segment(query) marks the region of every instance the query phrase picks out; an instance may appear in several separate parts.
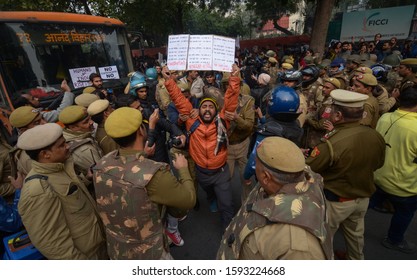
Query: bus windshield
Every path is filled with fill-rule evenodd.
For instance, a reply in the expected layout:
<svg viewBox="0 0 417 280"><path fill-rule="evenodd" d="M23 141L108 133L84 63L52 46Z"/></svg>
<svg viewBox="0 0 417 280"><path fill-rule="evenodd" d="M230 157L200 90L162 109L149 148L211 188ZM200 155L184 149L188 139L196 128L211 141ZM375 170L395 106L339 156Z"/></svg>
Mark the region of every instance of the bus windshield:
<svg viewBox="0 0 417 280"><path fill-rule="evenodd" d="M69 85L76 89L84 87L89 85L88 75L93 72L101 74L103 79L115 79L125 78L132 68L130 53L125 29L121 26L110 26L94 24L41 22L0 22L0 73L6 90L10 98L23 93L41 89L48 91L58 88L62 80L66 79ZM1 101L3 106L5 102L3 95Z"/></svg>

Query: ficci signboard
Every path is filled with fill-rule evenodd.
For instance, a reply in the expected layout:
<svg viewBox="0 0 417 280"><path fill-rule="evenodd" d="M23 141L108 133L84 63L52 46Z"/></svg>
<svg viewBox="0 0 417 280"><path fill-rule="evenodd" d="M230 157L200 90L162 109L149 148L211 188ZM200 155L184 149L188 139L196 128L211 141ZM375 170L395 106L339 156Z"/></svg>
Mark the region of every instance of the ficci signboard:
<svg viewBox="0 0 417 280"><path fill-rule="evenodd" d="M373 41L375 34L380 33L382 36L382 40L388 40L392 37L396 37L399 39L404 39L408 37L411 24L415 8L415 5L410 5L408 6L404 6L379 9L373 9L364 11L352 12L343 14L342 28L341 30L340 41L351 41L352 37L355 37L356 42L360 37L364 37L366 41Z"/></svg>

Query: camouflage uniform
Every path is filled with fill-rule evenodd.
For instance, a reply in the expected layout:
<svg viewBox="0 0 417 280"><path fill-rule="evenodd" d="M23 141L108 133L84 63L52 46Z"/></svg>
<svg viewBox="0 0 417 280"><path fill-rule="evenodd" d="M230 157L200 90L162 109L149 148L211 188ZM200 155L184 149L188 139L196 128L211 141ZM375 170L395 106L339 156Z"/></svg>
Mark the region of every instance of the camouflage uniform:
<svg viewBox="0 0 417 280"><path fill-rule="evenodd" d="M241 207L224 234L217 255L217 259L226 259L230 260L243 259L332 259L332 248L331 241L327 227L325 201L323 191L323 185L321 176L312 172L309 167L305 167L305 179L301 182L284 185L278 193L268 197L259 185L251 192L244 206ZM282 233L278 235L275 229Z"/></svg>
<svg viewBox="0 0 417 280"><path fill-rule="evenodd" d="M163 259L170 258L168 245L164 232L163 218L165 210L164 205L188 210L194 206L196 197L194 186L187 168L183 168L178 171L182 179L180 184L170 172L167 164L153 161L145 158L143 153L137 153L137 151L119 150L110 153L103 157L94 168L94 181L98 206L101 217L106 228L107 244L108 253L111 259Z"/></svg>

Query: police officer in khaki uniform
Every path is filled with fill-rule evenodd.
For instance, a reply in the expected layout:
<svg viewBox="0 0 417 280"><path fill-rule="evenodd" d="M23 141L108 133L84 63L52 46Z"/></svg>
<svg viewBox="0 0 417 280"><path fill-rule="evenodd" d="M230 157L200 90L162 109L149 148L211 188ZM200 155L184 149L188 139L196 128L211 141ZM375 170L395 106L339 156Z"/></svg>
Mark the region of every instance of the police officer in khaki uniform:
<svg viewBox="0 0 417 280"><path fill-rule="evenodd" d="M39 125L26 131L19 137L17 145L20 149L25 150L32 160L32 168L25 180L18 206L19 214L34 246L48 259L107 259L104 230L93 199L89 194L87 189L75 174L73 162L70 156L68 147L63 136L62 128L58 124L52 123Z"/></svg>
<svg viewBox="0 0 417 280"><path fill-rule="evenodd" d="M332 246L326 219L326 211L322 177L306 166L304 157L300 149L292 141L279 137L268 137L263 140L257 149L256 174L259 182L240 209L226 230L217 253L217 259L267 259L271 260L280 259L332 259Z"/></svg>
<svg viewBox="0 0 417 280"><path fill-rule="evenodd" d="M240 91L238 102L238 106L235 112L225 112L225 118L231 121L228 131L229 142L227 158L227 162L229 166L231 176L233 177L235 164L237 161L241 182L243 182L243 172L247 163L247 157L251 136L254 132L255 120L255 101L253 97L249 95L245 95ZM251 188L242 183L243 188L242 193L242 202L246 199L251 189Z"/></svg>
<svg viewBox="0 0 417 280"><path fill-rule="evenodd" d="M332 237L340 226L346 241L348 259L364 259L363 249L364 243L364 219L368 206L369 198L375 191L373 179L373 172L384 164L385 142L381 135L376 131L367 126L360 125L364 109L364 103L369 97L363 94L337 89L330 93L334 103L331 107L329 120L334 124L335 129L324 136L321 143L315 147L306 161L312 170L322 175L324 180L324 191L326 195L330 229Z"/></svg>
<svg viewBox="0 0 417 280"><path fill-rule="evenodd" d="M112 106L110 106L110 102L105 99L101 99L93 102L88 106L87 111L93 121L97 124L97 128L95 136L96 140L103 152L104 155L119 148L116 142L110 137L109 137L105 131L104 126L105 121L113 110Z"/></svg>
<svg viewBox="0 0 417 280"><path fill-rule="evenodd" d="M23 106L14 110L11 114L9 118L11 125L17 129L19 135L20 135L27 130L39 125L45 124L46 122L43 117L40 110L34 108L30 106ZM24 179L32 168L31 164L31 160L27 154L22 150L17 147L13 147L9 152L12 176L12 177L16 177L20 176Z"/></svg>
<svg viewBox="0 0 417 280"><path fill-rule="evenodd" d="M87 112L86 108L78 105L73 105L65 108L59 115L59 119L65 126L63 134L69 146L70 152L73 158L77 173L80 174L87 175L89 168L97 162L102 156L102 151L92 135L93 127L93 122Z"/></svg>
<svg viewBox="0 0 417 280"><path fill-rule="evenodd" d="M362 125L370 126L371 128L375 128L380 115L379 112L379 104L377 99L373 95L373 90L378 84L376 77L371 74L357 74L353 80L352 88L351 86L352 91L362 94L367 95L368 97L365 102L364 109L363 119L361 121Z"/></svg>
<svg viewBox="0 0 417 280"><path fill-rule="evenodd" d="M411 87L416 84L417 84L417 76L416 78L417 72L417 58L406 58L408 59L401 60L400 65L398 69L398 72L402 79L399 90L401 92L405 90L406 88Z"/></svg>
<svg viewBox="0 0 417 280"><path fill-rule="evenodd" d="M164 218L165 206L178 208L186 210L192 208L196 201L196 195L195 188L187 167L187 161L183 155L177 154L172 164L179 172L180 182L171 173L167 164L146 159L143 149L146 137L146 129L142 124L142 115L139 110L126 107L122 107L110 114L105 123L105 129L107 133L121 148L104 156L94 168L94 173L93 177L99 211L106 228L107 240L107 249L111 259L172 259L164 232Z"/></svg>
<svg viewBox="0 0 417 280"><path fill-rule="evenodd" d="M89 105L95 101L100 99L98 95L88 93L84 93L79 95L74 99L75 104L83 107L88 108Z"/></svg>

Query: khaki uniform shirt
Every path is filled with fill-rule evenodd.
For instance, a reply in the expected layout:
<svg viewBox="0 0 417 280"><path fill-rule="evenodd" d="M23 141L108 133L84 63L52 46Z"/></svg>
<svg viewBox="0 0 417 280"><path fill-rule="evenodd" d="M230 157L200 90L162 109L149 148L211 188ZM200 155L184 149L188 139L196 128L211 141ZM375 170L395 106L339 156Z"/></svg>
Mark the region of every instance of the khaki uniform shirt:
<svg viewBox="0 0 417 280"><path fill-rule="evenodd" d="M383 138L377 131L366 126L360 125L358 121L350 123L336 124L334 130L327 134L326 140L315 147L310 155L306 160L306 164L310 166L313 171L322 175L324 180L324 188L343 198L351 198L370 197L375 190L373 179L373 171L379 168L383 165L385 156L385 142Z"/></svg>
<svg viewBox="0 0 417 280"><path fill-rule="evenodd" d="M104 229L93 199L89 194L85 186L80 182L75 173L72 160L68 159L65 163L40 163L32 160L32 169L27 176L26 180L33 175L43 175L45 178L34 178L25 182L22 189L18 209L25 227L34 246L48 259L63 259L67 260L78 259L106 259Z"/></svg>
<svg viewBox="0 0 417 280"><path fill-rule="evenodd" d="M108 136L104 128L104 123L98 125L95 137L96 140L103 152L103 155L118 149L120 147L119 146L112 138Z"/></svg>
<svg viewBox="0 0 417 280"><path fill-rule="evenodd" d="M7 177L11 175L11 168L9 155L9 151L12 147L8 144L7 144L5 140L1 139L0 140L0 196L4 196L3 197L11 195L15 192L15 188L11 185L10 181Z"/></svg>
<svg viewBox="0 0 417 280"><path fill-rule="evenodd" d="M366 101L364 105L364 111L363 118L360 122L361 125L370 126L370 127L375 129L378 120L380 115L379 112L379 106L378 101L374 96L370 95L368 95L369 97Z"/></svg>
<svg viewBox="0 0 417 280"><path fill-rule="evenodd" d="M97 162L102 156L102 151L95 140L92 137L90 132L85 133L75 132L64 128L63 135L66 140L70 145L71 154L74 160L74 164L77 172L79 172L85 175L87 174L89 168ZM76 144L76 148L72 150L71 145L78 141L83 144L80 145Z"/></svg>

